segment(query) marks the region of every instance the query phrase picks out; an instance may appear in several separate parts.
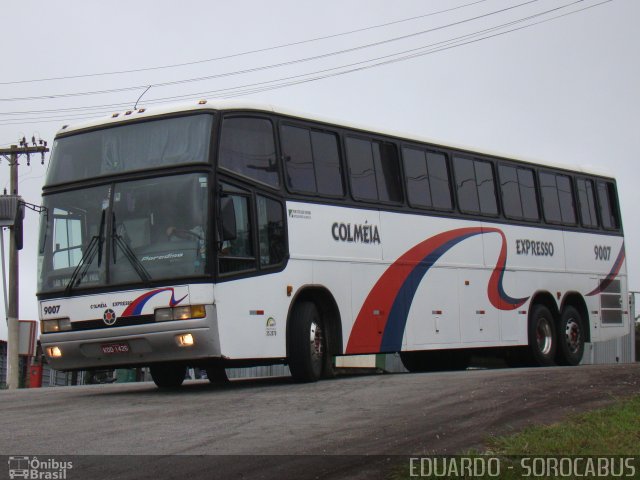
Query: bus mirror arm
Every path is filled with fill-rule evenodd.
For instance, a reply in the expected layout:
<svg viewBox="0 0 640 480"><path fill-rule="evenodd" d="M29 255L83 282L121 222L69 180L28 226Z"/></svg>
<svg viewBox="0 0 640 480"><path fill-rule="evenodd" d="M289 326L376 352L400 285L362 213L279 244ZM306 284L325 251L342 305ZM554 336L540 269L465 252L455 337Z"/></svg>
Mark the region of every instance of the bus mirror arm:
<svg viewBox="0 0 640 480"><path fill-rule="evenodd" d="M228 196L222 196L220 200L220 213L219 218L220 220L221 242L237 239L237 230L235 208L232 198Z"/></svg>

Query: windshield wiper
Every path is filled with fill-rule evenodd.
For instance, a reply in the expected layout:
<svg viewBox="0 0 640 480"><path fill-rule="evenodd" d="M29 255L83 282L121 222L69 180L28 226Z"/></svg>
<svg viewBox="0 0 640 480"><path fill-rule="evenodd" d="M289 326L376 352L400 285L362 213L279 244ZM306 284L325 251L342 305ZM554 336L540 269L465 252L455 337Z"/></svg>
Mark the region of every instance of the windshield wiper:
<svg viewBox="0 0 640 480"><path fill-rule="evenodd" d="M65 288L65 295L70 295L74 287L77 287L86 274L97 253L98 257L98 268L101 264L104 239L105 215L105 210L102 210L100 225L98 234L92 237L78 264L74 270L70 279Z"/></svg>
<svg viewBox="0 0 640 480"><path fill-rule="evenodd" d="M116 225L116 221L115 214L113 214L112 219L113 220L112 224L113 231L112 235L113 251L113 263L116 264L117 252L117 247L120 247L124 255L131 264L138 275L145 284L149 284L151 277L145 268L127 243L123 240L122 236L117 233L115 225Z"/></svg>

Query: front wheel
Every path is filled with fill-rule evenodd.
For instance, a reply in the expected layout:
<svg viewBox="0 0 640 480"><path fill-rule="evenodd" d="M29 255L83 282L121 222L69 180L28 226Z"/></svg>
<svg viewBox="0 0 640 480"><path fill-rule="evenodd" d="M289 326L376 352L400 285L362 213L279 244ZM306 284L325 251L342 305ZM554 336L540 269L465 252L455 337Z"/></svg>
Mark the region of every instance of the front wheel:
<svg viewBox="0 0 640 480"><path fill-rule="evenodd" d="M290 324L289 349L289 366L293 379L299 382L315 382L323 375L328 358L327 343L324 326L321 316L315 304L311 302L301 302L294 307Z"/></svg>
<svg viewBox="0 0 640 480"><path fill-rule="evenodd" d="M175 388L180 387L184 380L186 373L186 366L178 364L156 364L150 366L150 373L155 384L160 388Z"/></svg>
<svg viewBox="0 0 640 480"><path fill-rule="evenodd" d="M550 366L555 365L556 343L557 336L552 313L546 306L539 304L534 306L530 313L528 334L529 338L529 348L534 364L541 366Z"/></svg>
<svg viewBox="0 0 640 480"><path fill-rule="evenodd" d="M579 364L583 356L585 344L585 334L583 321L581 316L577 309L571 306L567 306L563 311L558 327L557 334L558 339L557 360L559 364L574 366Z"/></svg>

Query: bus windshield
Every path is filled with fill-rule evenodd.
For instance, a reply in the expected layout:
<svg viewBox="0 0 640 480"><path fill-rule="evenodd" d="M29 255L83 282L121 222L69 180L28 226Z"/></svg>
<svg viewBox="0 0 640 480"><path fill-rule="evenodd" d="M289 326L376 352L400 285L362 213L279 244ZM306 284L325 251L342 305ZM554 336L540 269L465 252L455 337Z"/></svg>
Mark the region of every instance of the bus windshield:
<svg viewBox="0 0 640 480"><path fill-rule="evenodd" d="M55 141L46 181L47 186L88 178L104 176L139 170L189 163L208 163L210 142L213 117L210 113L173 118L169 118L119 126L61 138Z"/></svg>
<svg viewBox="0 0 640 480"><path fill-rule="evenodd" d="M39 292L72 291L79 288L138 283L144 284L156 280L200 276L205 273L207 236L208 176L203 173L184 174L121 182L46 195L43 200L48 213L43 215L39 248Z"/></svg>

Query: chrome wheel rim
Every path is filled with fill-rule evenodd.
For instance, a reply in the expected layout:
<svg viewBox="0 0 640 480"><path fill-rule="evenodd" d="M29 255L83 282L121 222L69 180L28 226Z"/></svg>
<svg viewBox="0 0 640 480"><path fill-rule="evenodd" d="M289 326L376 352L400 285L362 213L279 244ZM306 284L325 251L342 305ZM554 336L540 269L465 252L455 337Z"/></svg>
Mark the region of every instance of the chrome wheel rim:
<svg viewBox="0 0 640 480"><path fill-rule="evenodd" d="M323 352L324 348L323 347L324 340L322 326L316 321L312 321L310 328L310 354L312 363L315 369L321 368L322 364Z"/></svg>
<svg viewBox="0 0 640 480"><path fill-rule="evenodd" d="M539 351L544 355L547 355L551 352L553 340L552 326L550 322L547 318L540 318L537 324L536 333L536 338Z"/></svg>
<svg viewBox="0 0 640 480"><path fill-rule="evenodd" d="M576 319L571 318L566 322L565 337L566 343L569 350L573 355L578 352L580 348L581 342L581 334L580 325Z"/></svg>

